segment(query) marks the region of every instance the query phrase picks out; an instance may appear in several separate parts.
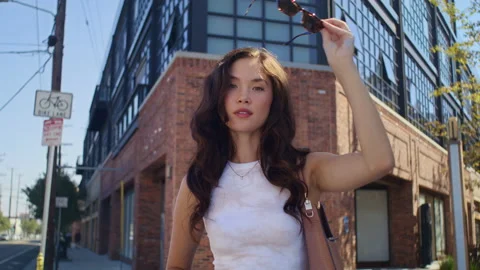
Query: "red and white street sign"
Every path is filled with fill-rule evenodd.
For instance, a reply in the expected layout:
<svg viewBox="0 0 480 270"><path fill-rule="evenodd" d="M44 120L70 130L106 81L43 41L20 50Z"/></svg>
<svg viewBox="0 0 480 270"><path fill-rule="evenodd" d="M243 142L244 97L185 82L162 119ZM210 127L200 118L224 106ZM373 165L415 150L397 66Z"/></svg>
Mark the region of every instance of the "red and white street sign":
<svg viewBox="0 0 480 270"><path fill-rule="evenodd" d="M44 123L43 130L42 145L45 146L56 146L60 145L62 140L63 122L63 118L56 118L54 119L45 120Z"/></svg>

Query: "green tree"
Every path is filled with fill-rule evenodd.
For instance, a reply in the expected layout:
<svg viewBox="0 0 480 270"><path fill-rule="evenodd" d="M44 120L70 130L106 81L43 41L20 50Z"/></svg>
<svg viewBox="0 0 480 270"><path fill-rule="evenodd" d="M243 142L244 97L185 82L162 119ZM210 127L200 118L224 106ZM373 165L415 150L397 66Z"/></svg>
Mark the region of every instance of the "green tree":
<svg viewBox="0 0 480 270"><path fill-rule="evenodd" d="M77 186L71 179L69 175L62 171L61 170L57 177L56 186L56 197L68 197L68 208L62 209L61 225L62 229L66 228L75 221L81 218L82 214L78 206L79 195ZM39 178L35 184L22 190L22 191L27 197L29 202L32 206L33 214L34 218L41 219L43 215L43 209L45 186L45 174L43 177ZM55 215L58 216L58 209L57 207Z"/></svg>
<svg viewBox="0 0 480 270"><path fill-rule="evenodd" d="M1 212L0 213L0 232L6 231L7 230L11 228L10 220L6 217L5 218Z"/></svg>
<svg viewBox="0 0 480 270"><path fill-rule="evenodd" d="M472 71L480 71L480 21L474 19L480 12L480 0L471 0L466 8L461 10L453 3L447 2L444 0L429 0L433 5L438 7L445 16L450 19L450 24L457 24L457 35L459 38L449 46L444 46L438 45L432 48L432 51L438 53L440 58L447 57L454 61L456 74L460 76L461 80L457 81L450 85L441 86L435 90L434 95L439 96L451 93L461 100L462 106L469 111L470 117L461 123L461 131L465 147L464 156L464 163L478 172L480 171L480 82ZM446 127L445 123L431 122L426 125L433 134L440 137L446 137Z"/></svg>
<svg viewBox="0 0 480 270"><path fill-rule="evenodd" d="M37 235L40 235L41 234L42 226L40 225L38 226L36 227L38 228L36 228L34 233Z"/></svg>
<svg viewBox="0 0 480 270"><path fill-rule="evenodd" d="M39 225L35 219L23 219L21 223L21 227L23 232L30 235L30 234L34 234L39 226Z"/></svg>

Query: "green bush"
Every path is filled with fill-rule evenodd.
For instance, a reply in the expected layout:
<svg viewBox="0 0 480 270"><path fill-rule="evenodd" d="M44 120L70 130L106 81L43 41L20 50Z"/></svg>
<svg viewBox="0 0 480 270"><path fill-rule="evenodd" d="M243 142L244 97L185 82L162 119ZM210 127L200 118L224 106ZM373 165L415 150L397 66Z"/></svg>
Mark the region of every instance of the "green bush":
<svg viewBox="0 0 480 270"><path fill-rule="evenodd" d="M455 262L453 258L454 257L449 256L444 260L442 261L440 266L440 270L455 270ZM480 270L480 264L479 262L471 261L470 262L470 270Z"/></svg>
<svg viewBox="0 0 480 270"><path fill-rule="evenodd" d="M442 262L440 266L440 270L454 270L455 268L455 264L454 260L452 256L447 256L445 260L443 261Z"/></svg>
<svg viewBox="0 0 480 270"><path fill-rule="evenodd" d="M470 263L470 270L480 270L480 263L472 261Z"/></svg>

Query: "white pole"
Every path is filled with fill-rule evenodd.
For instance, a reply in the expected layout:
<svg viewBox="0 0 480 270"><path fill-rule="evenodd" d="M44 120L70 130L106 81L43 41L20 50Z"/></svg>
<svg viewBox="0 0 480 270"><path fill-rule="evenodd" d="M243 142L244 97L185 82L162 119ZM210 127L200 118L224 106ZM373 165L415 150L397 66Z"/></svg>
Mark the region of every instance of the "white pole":
<svg viewBox="0 0 480 270"><path fill-rule="evenodd" d="M464 213L464 203L463 199L464 195L463 190L463 184L461 171L460 150L460 145L454 141L451 141L449 145L449 152L451 188L451 197L453 209L455 250L457 269L468 269L467 258L467 249L466 251L467 241L465 232Z"/></svg>
<svg viewBox="0 0 480 270"><path fill-rule="evenodd" d="M40 253L45 255L46 243L48 223L49 209L50 196L51 190L52 178L54 158L54 146L48 146L48 158L47 171L45 187L44 205L43 210L42 227L41 238L41 242Z"/></svg>
<svg viewBox="0 0 480 270"><path fill-rule="evenodd" d="M459 123L457 118L451 117L448 122L448 137L449 141L448 146L449 171L451 190L451 197L450 197L453 213L454 237L456 269L463 269L467 270L470 269L468 261L467 237L465 209L464 194L463 167L461 147L461 139L459 131Z"/></svg>

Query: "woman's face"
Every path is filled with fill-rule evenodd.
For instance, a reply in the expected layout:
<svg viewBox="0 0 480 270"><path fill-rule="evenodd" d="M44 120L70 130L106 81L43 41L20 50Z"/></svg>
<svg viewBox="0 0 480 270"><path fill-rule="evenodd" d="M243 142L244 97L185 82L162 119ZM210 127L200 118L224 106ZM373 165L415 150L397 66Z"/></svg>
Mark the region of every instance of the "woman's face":
<svg viewBox="0 0 480 270"><path fill-rule="evenodd" d="M254 133L260 130L264 124L269 114L270 108L273 98L273 94L272 85L266 75L262 73L261 65L258 59L254 58L243 58L234 62L230 70L231 82L226 91L225 101L225 109L229 120L226 124L232 132L239 133Z"/></svg>

